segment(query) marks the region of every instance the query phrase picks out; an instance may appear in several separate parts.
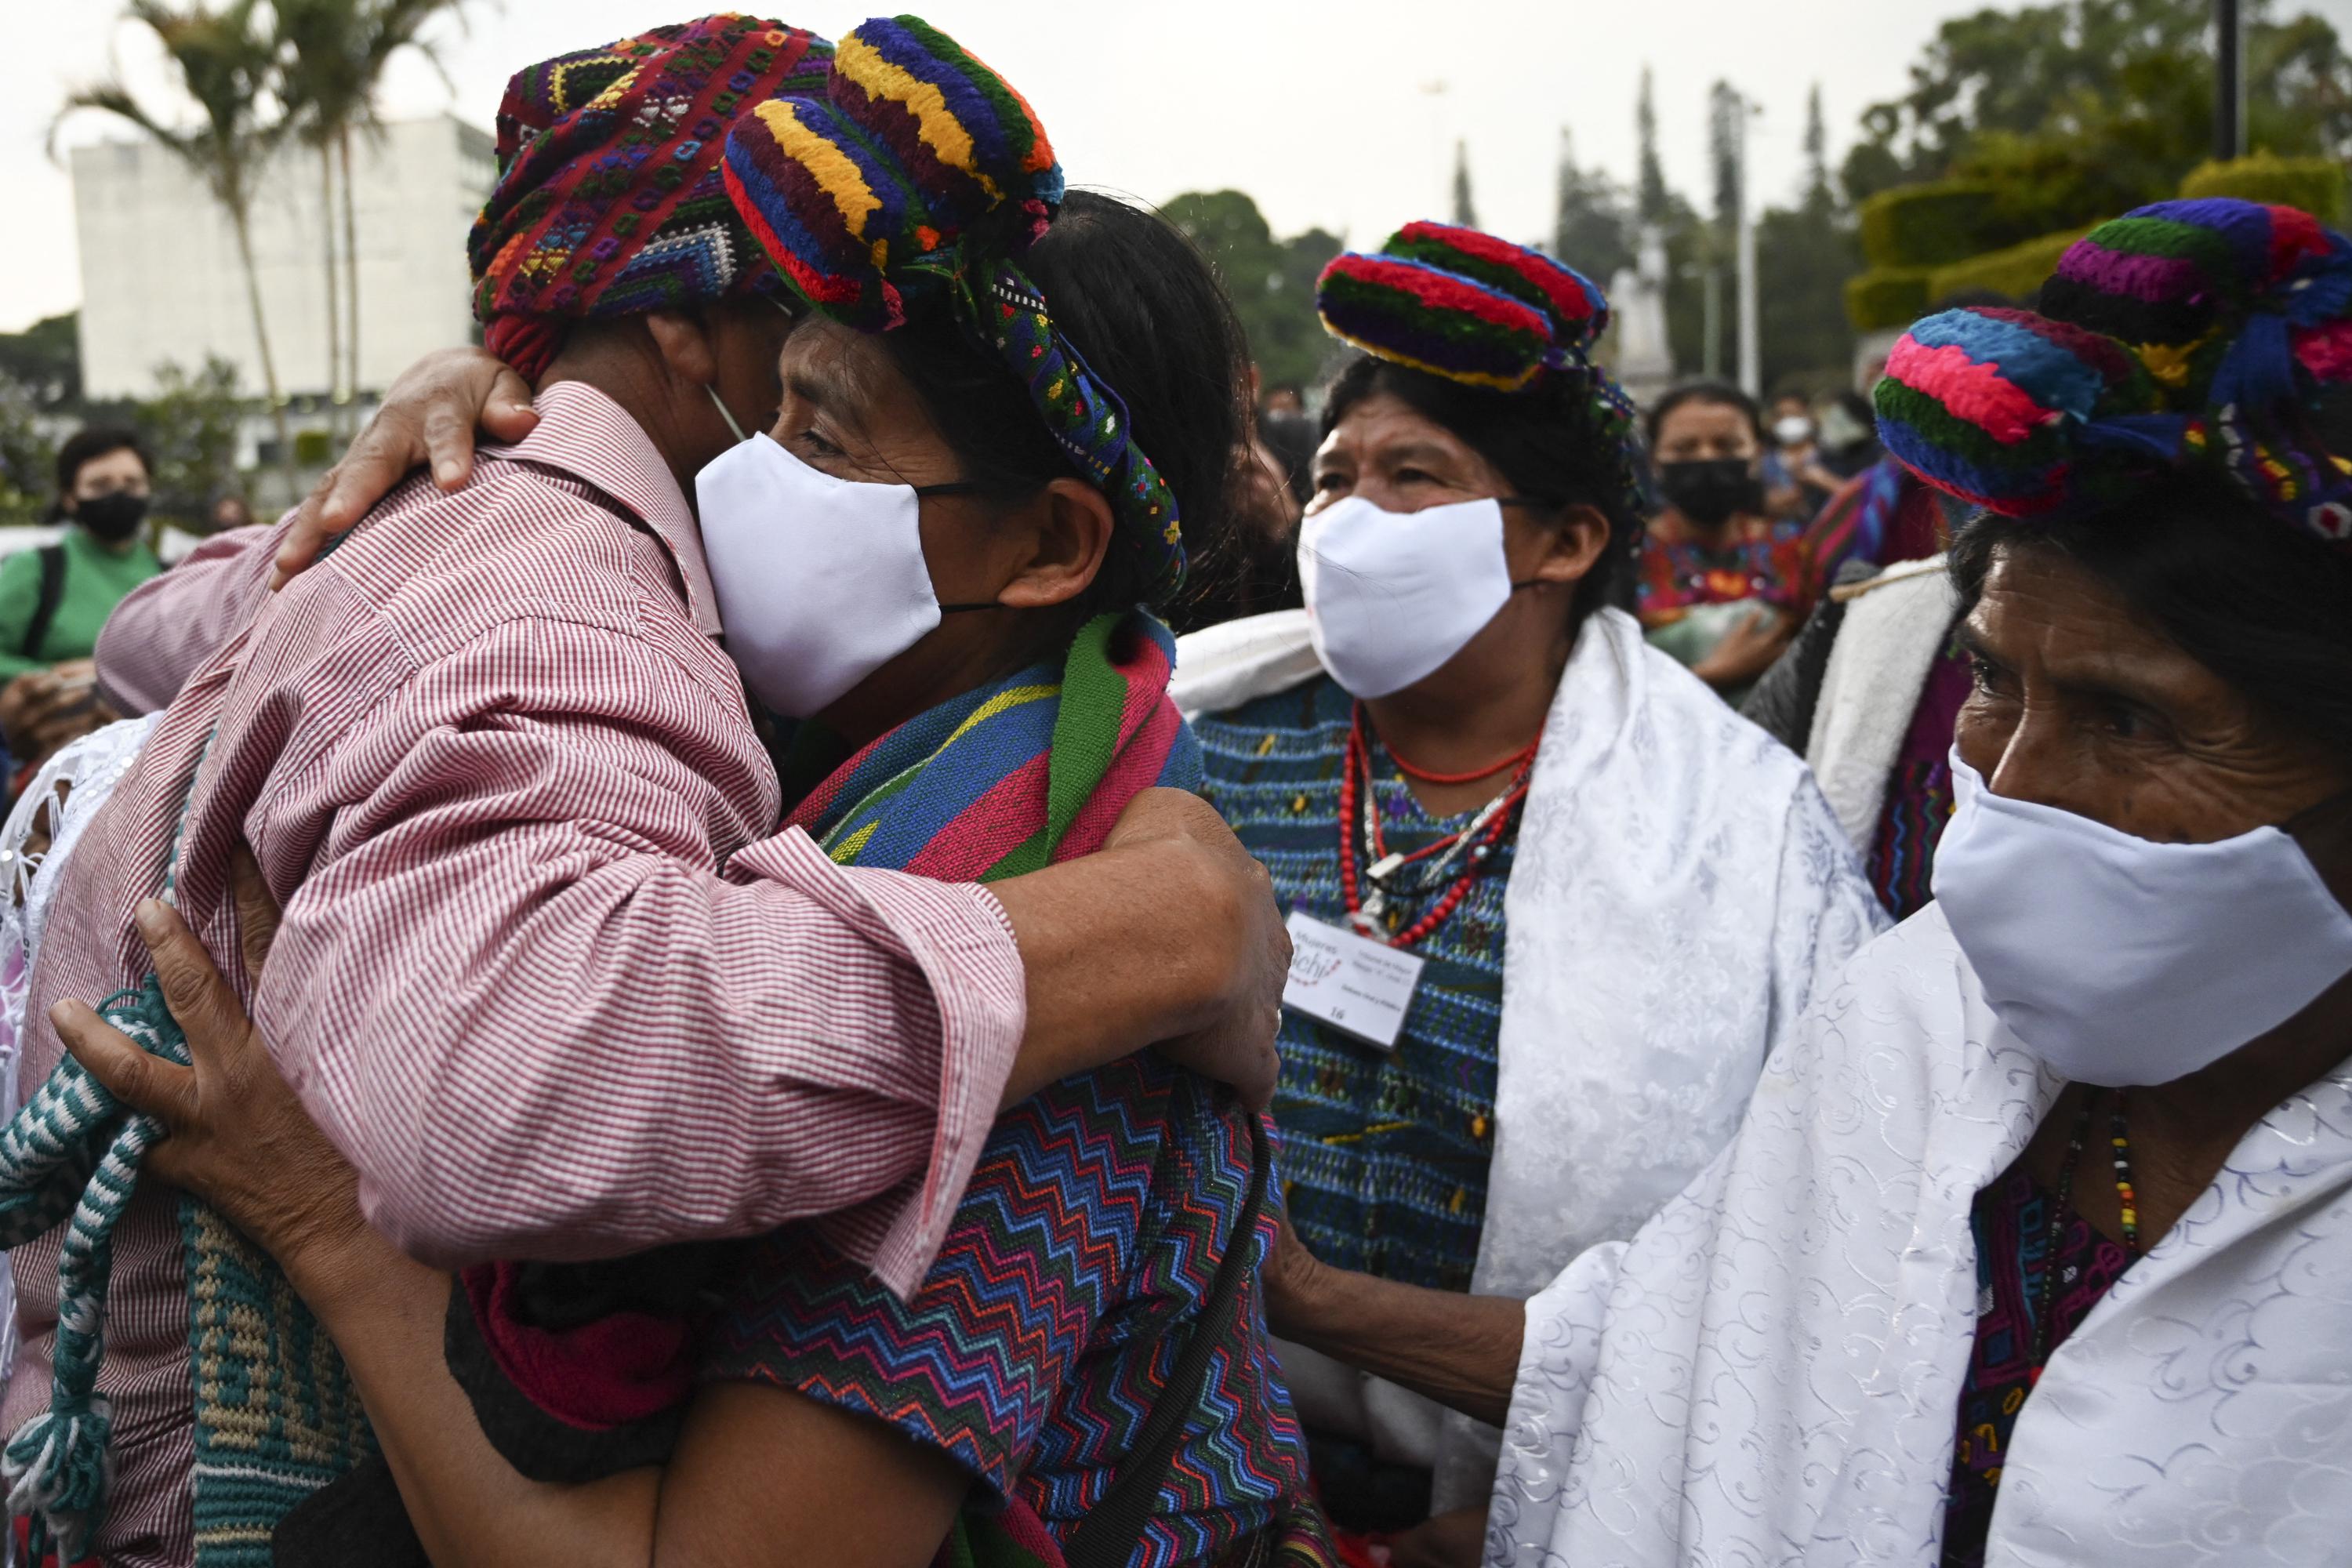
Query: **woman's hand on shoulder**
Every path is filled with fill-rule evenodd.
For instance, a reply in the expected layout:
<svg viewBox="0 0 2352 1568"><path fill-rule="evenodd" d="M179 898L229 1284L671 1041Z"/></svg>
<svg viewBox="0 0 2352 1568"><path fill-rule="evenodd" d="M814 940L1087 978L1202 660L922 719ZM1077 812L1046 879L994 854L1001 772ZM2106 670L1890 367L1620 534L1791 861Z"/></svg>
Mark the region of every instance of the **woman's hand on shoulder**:
<svg viewBox="0 0 2352 1568"><path fill-rule="evenodd" d="M1276 1213L1276 1237L1261 1269L1268 1330L1284 1338L1301 1339L1309 1334L1319 1319L1322 1292L1331 1270L1309 1251L1294 1229L1286 1208Z"/></svg>
<svg viewBox="0 0 2352 1568"><path fill-rule="evenodd" d="M181 1067L145 1051L80 1001L59 1001L50 1018L72 1056L123 1103L159 1119L167 1135L148 1155L148 1169L214 1206L278 1260L305 1295L387 1245L368 1229L359 1213L355 1173L317 1129L278 1071L234 989L174 910L153 899L142 904L136 919L172 1015L185 1034L193 1066ZM279 911L250 855L240 845L231 869L247 973L257 978L276 932Z"/></svg>
<svg viewBox="0 0 2352 1568"><path fill-rule="evenodd" d="M481 348L435 351L410 367L392 384L369 425L302 503L278 551L274 587L312 564L331 539L351 530L415 468L430 464L436 483L446 491L461 488L470 477L478 433L497 442L520 441L537 425L531 389L517 372Z"/></svg>

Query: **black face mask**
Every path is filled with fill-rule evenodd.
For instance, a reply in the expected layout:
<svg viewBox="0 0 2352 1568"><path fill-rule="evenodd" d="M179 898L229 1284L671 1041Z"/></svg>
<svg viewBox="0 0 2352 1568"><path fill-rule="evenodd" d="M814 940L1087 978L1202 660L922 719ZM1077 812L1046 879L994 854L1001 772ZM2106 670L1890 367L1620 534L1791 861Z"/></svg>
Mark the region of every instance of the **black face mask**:
<svg viewBox="0 0 2352 1568"><path fill-rule="evenodd" d="M92 498L77 498L72 518L97 538L107 542L121 542L135 533L147 516L149 498L121 491Z"/></svg>
<svg viewBox="0 0 2352 1568"><path fill-rule="evenodd" d="M1717 458L1663 462L1657 468L1658 489L1665 500L1693 521L1706 527L1719 525L1738 513L1761 511L1764 497L1760 479L1751 474L1747 459Z"/></svg>

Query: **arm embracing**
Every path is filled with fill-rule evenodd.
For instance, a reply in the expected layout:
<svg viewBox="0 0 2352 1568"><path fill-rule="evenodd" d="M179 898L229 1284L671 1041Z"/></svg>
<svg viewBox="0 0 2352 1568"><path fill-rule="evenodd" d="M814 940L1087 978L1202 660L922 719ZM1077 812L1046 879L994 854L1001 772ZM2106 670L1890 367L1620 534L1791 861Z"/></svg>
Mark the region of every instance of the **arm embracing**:
<svg viewBox="0 0 2352 1568"><path fill-rule="evenodd" d="M446 1264L515 1255L556 1259L613 1255L695 1237L744 1235L884 1200L891 1218L863 1228L887 1279L920 1274L982 1142L1022 1028L1020 962L1000 910L979 890L921 883L876 895L793 835L742 856L760 879L733 881L714 871L717 847L747 839L772 805L755 742L707 691L680 681L645 702L645 647L610 630L532 620L509 625L415 676L247 829L288 906L278 955L257 996L256 1018L303 1103L355 1167L367 1216L411 1253ZM305 865L272 845L317 841Z"/></svg>

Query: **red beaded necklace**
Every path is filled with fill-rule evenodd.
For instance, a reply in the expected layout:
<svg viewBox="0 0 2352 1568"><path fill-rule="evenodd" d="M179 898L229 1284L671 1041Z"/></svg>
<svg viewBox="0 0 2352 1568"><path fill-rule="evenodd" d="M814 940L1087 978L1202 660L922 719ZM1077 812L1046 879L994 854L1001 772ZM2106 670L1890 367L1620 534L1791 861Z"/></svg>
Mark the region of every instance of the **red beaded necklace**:
<svg viewBox="0 0 2352 1568"><path fill-rule="evenodd" d="M1406 776L1438 784L1470 784L1512 768L1515 773L1507 789L1481 810L1465 827L1409 854L1391 854L1386 847L1373 795L1370 744L1366 736L1362 704L1355 707L1339 788L1339 866L1344 904L1351 926L1378 938L1377 918L1387 898L1378 883L1405 867L1436 857L1441 866L1469 844L1468 860L1463 872L1421 919L1399 933L1381 938L1394 949L1411 947L1439 928L1464 901L1490 856L1515 822L1517 809L1526 796L1541 735L1508 760L1467 774L1440 774L1411 766L1391 748L1390 756ZM1371 854L1375 908L1368 911L1360 895L1356 835L1359 800L1363 805L1365 832Z"/></svg>

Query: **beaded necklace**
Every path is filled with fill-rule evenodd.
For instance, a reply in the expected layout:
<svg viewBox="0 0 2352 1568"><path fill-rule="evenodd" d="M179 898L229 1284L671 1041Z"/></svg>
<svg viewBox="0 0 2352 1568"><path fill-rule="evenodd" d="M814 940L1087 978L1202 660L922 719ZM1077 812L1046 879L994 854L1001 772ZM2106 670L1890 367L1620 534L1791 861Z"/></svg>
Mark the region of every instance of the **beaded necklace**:
<svg viewBox="0 0 2352 1568"><path fill-rule="evenodd" d="M2072 1212L2071 1194L2075 1172L2086 1145L2099 1091L2086 1091L2077 1111L2051 1209L2046 1260L2035 1324L2034 1349L2030 1378L2037 1384L2048 1356L2055 1306L2059 1256L2068 1216ZM2110 1118L2111 1162L2119 1199L2124 1247L2136 1258L2140 1253L2136 1194L2131 1176L2126 1123L2126 1091L2118 1089Z"/></svg>
<svg viewBox="0 0 2352 1568"><path fill-rule="evenodd" d="M1415 767L1391 750L1391 757L1406 776L1438 784L1467 784L1514 769L1508 788L1477 812L1465 827L1410 854L1387 850L1376 804L1362 704L1355 705L1339 787L1339 868L1344 905L1351 927L1400 950L1415 944L1441 927L1463 902L1496 847L1517 821L1517 809L1526 797L1541 734L1514 756L1471 773L1447 775ZM1402 931L1385 935L1380 927L1391 898L1421 897L1435 890L1447 870L1466 854L1465 868L1425 915ZM1373 884L1370 898L1360 898L1357 839L1360 799L1367 879ZM1396 874L1424 861L1429 866L1413 887L1400 889L1390 886Z"/></svg>

